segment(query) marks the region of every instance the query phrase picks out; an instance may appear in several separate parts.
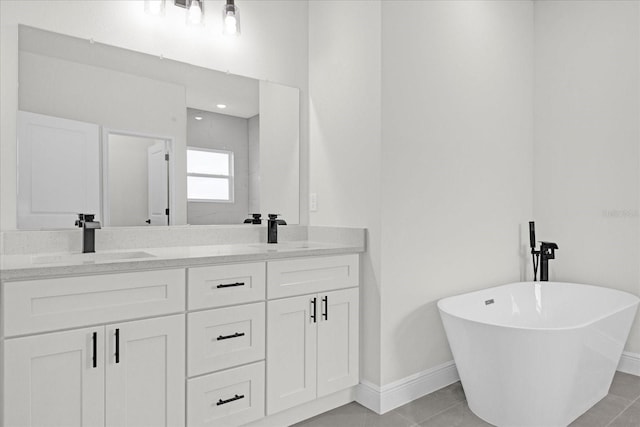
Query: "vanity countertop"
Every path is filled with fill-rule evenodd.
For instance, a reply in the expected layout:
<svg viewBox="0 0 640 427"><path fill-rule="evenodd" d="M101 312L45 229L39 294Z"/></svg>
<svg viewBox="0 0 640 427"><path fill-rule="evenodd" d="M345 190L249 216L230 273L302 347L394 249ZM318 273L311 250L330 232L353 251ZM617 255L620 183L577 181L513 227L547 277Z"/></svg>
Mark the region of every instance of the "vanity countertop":
<svg viewBox="0 0 640 427"><path fill-rule="evenodd" d="M99 251L93 254L69 253L42 253L31 255L0 255L0 280L5 281L22 280L66 276L111 273L158 269L194 267L227 263L261 261L295 257L334 255L363 252L365 247L312 241L289 241L276 244L256 243L148 248L121 250Z"/></svg>

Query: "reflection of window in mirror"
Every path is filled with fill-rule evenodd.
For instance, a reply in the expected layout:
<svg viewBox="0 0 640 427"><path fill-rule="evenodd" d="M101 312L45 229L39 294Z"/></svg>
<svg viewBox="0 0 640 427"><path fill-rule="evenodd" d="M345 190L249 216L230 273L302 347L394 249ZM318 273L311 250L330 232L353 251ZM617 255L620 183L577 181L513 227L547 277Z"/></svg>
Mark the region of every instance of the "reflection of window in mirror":
<svg viewBox="0 0 640 427"><path fill-rule="evenodd" d="M207 149L187 147L187 193L188 201L193 202L234 202L234 188L233 165L234 153L231 151Z"/></svg>

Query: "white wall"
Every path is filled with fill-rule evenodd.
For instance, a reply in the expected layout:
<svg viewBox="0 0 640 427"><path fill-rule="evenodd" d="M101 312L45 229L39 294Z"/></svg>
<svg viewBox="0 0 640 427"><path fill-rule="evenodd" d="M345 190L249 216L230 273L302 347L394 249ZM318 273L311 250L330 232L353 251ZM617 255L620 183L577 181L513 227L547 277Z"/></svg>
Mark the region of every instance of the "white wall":
<svg viewBox="0 0 640 427"><path fill-rule="evenodd" d="M221 36L220 1L205 1L205 26L201 28L185 27L184 10L167 3L167 16L159 20L144 14L144 1L116 1L106 0L84 1L22 1L2 0L0 4L0 125L0 189L3 197L0 206L0 230L16 229L15 191L16 185L16 114L18 103L18 23L138 51L255 78L268 80L300 88L302 92L300 161L301 165L301 189L307 189L308 149L308 106L307 100L308 74L308 47L307 43L308 5L306 1L288 0L244 0L242 6L242 34L239 38ZM301 191L300 206L307 206L307 191ZM301 222L306 222L306 213Z"/></svg>
<svg viewBox="0 0 640 427"><path fill-rule="evenodd" d="M550 262L551 279L608 286L640 295L639 197L640 193L640 3L632 1L546 1L535 3L535 158L534 211L538 224L539 237L556 242L559 246L555 260ZM637 317L626 350L640 354L640 317Z"/></svg>
<svg viewBox="0 0 640 427"><path fill-rule="evenodd" d="M439 298L511 281L531 278L526 221L536 219L539 238L559 242L558 259L551 262L551 279L593 283L639 293L640 107L640 11L638 2L607 1L577 2L572 1L508 2L385 1L379 2L327 2L310 4L311 191L318 194L318 212L310 212L311 224L366 225L369 229L369 252L364 256L363 293L363 379L385 385L452 359L435 305ZM637 320L626 350L639 352L640 331Z"/></svg>
<svg viewBox="0 0 640 427"><path fill-rule="evenodd" d="M381 8L379 1L312 1L309 5L309 46L310 140L310 192L317 194L318 210L309 214L312 225L334 225L367 227L367 252L362 256L361 319L361 361L362 379L380 384L380 307L382 303L380 289L380 233L381 137L380 130L381 106L380 102L381 76L380 28Z"/></svg>
<svg viewBox="0 0 640 427"><path fill-rule="evenodd" d="M382 306L382 385L452 360L436 305L438 299L472 290L519 280L529 259L521 256L522 245L520 227L530 219L532 212L532 40L533 11L531 2L476 1L472 2L383 2L382 15Z"/></svg>
<svg viewBox="0 0 640 427"><path fill-rule="evenodd" d="M526 244L525 226L532 214L532 161L533 11L531 2L311 2L310 25L311 166L310 191L318 193L318 211L310 214L311 224L363 225L369 229L368 253L363 257L363 380L385 385L452 359L434 302L439 298L523 278L529 260L521 252Z"/></svg>

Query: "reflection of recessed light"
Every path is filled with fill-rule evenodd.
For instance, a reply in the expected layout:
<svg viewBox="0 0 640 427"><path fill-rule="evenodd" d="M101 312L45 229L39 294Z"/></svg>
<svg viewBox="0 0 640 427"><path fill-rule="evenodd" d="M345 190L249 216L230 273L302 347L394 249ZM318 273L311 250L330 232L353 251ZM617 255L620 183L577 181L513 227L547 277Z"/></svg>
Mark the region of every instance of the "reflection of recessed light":
<svg viewBox="0 0 640 427"><path fill-rule="evenodd" d="M222 109L224 109L228 106L224 104L217 104L217 106L216 104L217 108Z"/></svg>
<svg viewBox="0 0 640 427"><path fill-rule="evenodd" d="M204 118L200 116L195 116L195 118L194 116L195 120L201 120Z"/></svg>

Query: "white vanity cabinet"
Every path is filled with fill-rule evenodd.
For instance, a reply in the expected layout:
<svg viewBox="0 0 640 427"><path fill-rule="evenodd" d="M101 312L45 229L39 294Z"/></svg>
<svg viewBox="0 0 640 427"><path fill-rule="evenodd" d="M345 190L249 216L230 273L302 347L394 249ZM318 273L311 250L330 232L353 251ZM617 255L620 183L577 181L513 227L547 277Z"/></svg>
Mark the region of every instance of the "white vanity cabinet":
<svg viewBox="0 0 640 427"><path fill-rule="evenodd" d="M346 256L275 261L268 264L268 277L277 277L281 280L268 281L268 293L275 289L275 295L296 293L292 288L303 294L308 289L327 291L267 301L267 414L272 414L355 385L359 382L358 356L359 340L358 327L359 321L358 262L357 255ZM288 289L283 286L284 282L289 282ZM336 288L348 288L339 290L328 290Z"/></svg>
<svg viewBox="0 0 640 427"><path fill-rule="evenodd" d="M316 400L358 384L358 318L359 254L295 257L178 268L1 282L2 308L2 408L0 426L94 426L121 427L238 426L254 422L281 425L283 419L300 420L307 413L313 416ZM277 418L260 419L278 412Z"/></svg>
<svg viewBox="0 0 640 427"><path fill-rule="evenodd" d="M38 280L4 283L4 364L3 368L4 426L184 426L185 412L185 362L184 269ZM60 325L85 327L58 332L45 332ZM17 314L7 305L20 302L26 311ZM24 330L34 334L28 336L6 337ZM123 320L123 322L97 324L96 320ZM48 324L39 320L34 311L51 320ZM134 317L147 317L151 315L159 316L140 320L125 320ZM135 315L127 305L132 305L140 311ZM28 322L15 319L16 314L21 319L30 318ZM155 288L165 289L158 293Z"/></svg>

